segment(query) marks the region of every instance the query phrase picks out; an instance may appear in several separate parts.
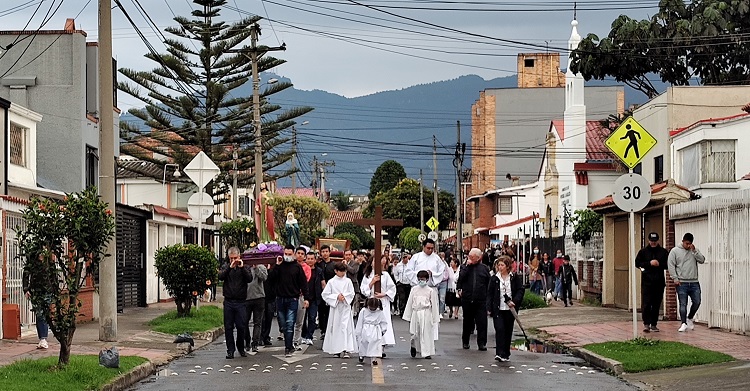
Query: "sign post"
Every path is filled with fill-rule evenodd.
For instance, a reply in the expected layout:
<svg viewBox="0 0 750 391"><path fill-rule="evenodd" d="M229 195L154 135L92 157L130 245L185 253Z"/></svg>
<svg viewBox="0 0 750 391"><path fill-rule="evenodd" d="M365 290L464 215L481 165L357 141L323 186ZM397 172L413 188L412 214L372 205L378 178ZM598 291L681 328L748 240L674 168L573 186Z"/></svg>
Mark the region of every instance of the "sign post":
<svg viewBox="0 0 750 391"><path fill-rule="evenodd" d="M656 144L656 139L630 116L606 139L605 144L629 169L629 173L621 176L615 182L615 188L613 192L613 200L620 209L629 213L629 273L632 313L633 338L638 338L637 323L637 309L636 270L634 263L637 250L635 240L635 212L640 211L648 205L651 197L651 188L648 180L638 174L633 174L633 169Z"/></svg>
<svg viewBox="0 0 750 391"><path fill-rule="evenodd" d="M221 172L217 165L202 151L197 154L183 170L188 177L198 186L199 191L190 198L188 202L188 208L192 218L198 221L198 233L197 244L202 247L202 223L211 215L206 213L206 208L210 207L213 214L213 200L209 194L203 192L204 187L216 177Z"/></svg>

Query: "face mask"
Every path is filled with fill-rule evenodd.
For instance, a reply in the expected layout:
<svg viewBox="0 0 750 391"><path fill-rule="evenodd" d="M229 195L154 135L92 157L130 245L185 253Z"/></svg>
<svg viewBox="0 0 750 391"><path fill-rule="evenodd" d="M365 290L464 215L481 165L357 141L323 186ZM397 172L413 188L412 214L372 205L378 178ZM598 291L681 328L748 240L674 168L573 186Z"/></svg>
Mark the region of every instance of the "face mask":
<svg viewBox="0 0 750 391"><path fill-rule="evenodd" d="M563 255L561 253L557 253L556 255L557 257L561 257Z"/></svg>
<svg viewBox="0 0 750 391"><path fill-rule="evenodd" d="M419 280L419 286L423 287L427 286L427 281L423 280Z"/></svg>
<svg viewBox="0 0 750 391"><path fill-rule="evenodd" d="M284 261L287 262L294 262L295 260L293 256L289 256L285 255L284 257Z"/></svg>
<svg viewBox="0 0 750 391"><path fill-rule="evenodd" d="M539 250L534 250L534 252L533 250L534 254L538 254L539 252Z"/></svg>

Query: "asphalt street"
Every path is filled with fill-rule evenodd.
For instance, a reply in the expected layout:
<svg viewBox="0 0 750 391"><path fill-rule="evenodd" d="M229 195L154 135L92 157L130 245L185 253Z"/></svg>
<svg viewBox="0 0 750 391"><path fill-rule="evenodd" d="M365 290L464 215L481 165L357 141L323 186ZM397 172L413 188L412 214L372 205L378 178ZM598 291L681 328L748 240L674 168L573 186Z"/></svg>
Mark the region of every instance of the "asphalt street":
<svg viewBox="0 0 750 391"><path fill-rule="evenodd" d="M507 386L515 390L563 389L590 390L633 390L632 386L595 368L589 368L581 360L570 355L513 351L510 363L494 362L494 332L490 323L488 335L488 352L479 352L473 337L471 350L463 350L461 344L461 320L442 320L440 327L440 339L437 343L437 354L430 359L410 358L408 323L394 316L397 345L386 350L387 357L374 367L367 361L360 365L355 354L349 359L336 358L322 352L320 340L289 358L284 358L282 341L274 341L274 347L262 348L259 353L227 360L223 338L169 364L155 375L135 385L131 390L180 390L291 390L306 391L334 389L338 391L353 390L361 391L386 387L391 390L496 390Z"/></svg>

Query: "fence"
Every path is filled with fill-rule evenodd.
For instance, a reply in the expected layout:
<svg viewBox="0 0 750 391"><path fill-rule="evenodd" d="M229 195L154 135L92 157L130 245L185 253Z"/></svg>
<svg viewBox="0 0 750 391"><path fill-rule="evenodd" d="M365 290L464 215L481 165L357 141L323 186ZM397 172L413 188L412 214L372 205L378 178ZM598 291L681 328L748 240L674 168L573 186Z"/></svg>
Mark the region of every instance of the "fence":
<svg viewBox="0 0 750 391"><path fill-rule="evenodd" d="M17 236L17 227L25 229L26 223L20 214L4 212L5 244L7 264L6 291L8 295L7 303L19 304L20 314L20 321L22 326L27 327L35 323L35 316L31 308L31 303L25 296L23 290L23 268L25 260L19 256L19 249Z"/></svg>
<svg viewBox="0 0 750 391"><path fill-rule="evenodd" d="M566 237L566 245L567 253L571 258L571 262L574 266L578 275L579 283L579 287L584 297L601 301L602 291L602 287L604 248L604 238L602 233L596 233L583 245L574 243L571 236Z"/></svg>

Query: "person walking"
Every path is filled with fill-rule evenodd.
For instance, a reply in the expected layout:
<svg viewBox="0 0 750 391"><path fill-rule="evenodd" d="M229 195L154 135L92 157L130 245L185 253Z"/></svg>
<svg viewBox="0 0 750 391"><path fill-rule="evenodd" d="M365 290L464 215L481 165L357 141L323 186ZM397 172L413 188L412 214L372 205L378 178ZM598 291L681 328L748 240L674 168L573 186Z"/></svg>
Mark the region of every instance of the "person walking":
<svg viewBox="0 0 750 391"><path fill-rule="evenodd" d="M418 285L411 289L405 310L402 319L410 323L409 327L410 333L410 354L413 359L418 353L425 359L430 359L435 352L435 335L440 319L438 311L439 301L436 290L428 286L428 281L430 278L429 272L422 270L417 273Z"/></svg>
<svg viewBox="0 0 750 391"><path fill-rule="evenodd" d="M545 252L542 256L542 261L540 264L539 269L542 276L542 280L544 287L545 295L553 290L554 286L554 275L555 277L554 269L554 265L550 259L548 254Z"/></svg>
<svg viewBox="0 0 750 391"><path fill-rule="evenodd" d="M396 298L397 304L397 315L403 315L404 311L411 287L410 281L405 272L405 269L410 259L410 255L407 251L402 253L401 261L396 264L393 268L393 277L396 284L397 294Z"/></svg>
<svg viewBox="0 0 750 391"><path fill-rule="evenodd" d="M573 305L572 298L572 286L574 282L576 286L579 284L575 268L570 263L570 258L567 254L563 256L563 264L560 268L559 274L559 278L561 282L561 296L566 308L571 305Z"/></svg>
<svg viewBox="0 0 750 391"><path fill-rule="evenodd" d="M267 278L268 274L267 268L262 265L253 265L250 269L252 277L252 281L247 286L247 298L246 305L248 322L245 331L245 351L250 350L253 352L258 352L258 346L264 342L261 339L262 324L265 311L265 295L264 284ZM249 323L252 318L252 333L251 335Z"/></svg>
<svg viewBox="0 0 750 391"><path fill-rule="evenodd" d="M283 328L285 347L285 357L291 357L294 351L293 340L294 331L300 295L303 295L303 307L307 308L309 301L306 276L302 267L295 259L294 254L295 249L292 245L287 245L284 250L284 257L278 257L276 264L269 273L268 279L271 285L275 286L277 295L276 299L277 315L279 321Z"/></svg>
<svg viewBox="0 0 750 391"><path fill-rule="evenodd" d="M295 351L301 351L302 335L303 327L305 322L307 307L303 306L304 298L301 294L298 300L298 307L295 321L293 339L293 347ZM302 268L307 282L310 282L312 271L310 267L306 262L306 257L307 249L303 247L298 247L295 251L295 259Z"/></svg>
<svg viewBox="0 0 750 391"><path fill-rule="evenodd" d="M392 324L391 313L391 304L396 295L396 286L388 272L382 269L388 260L387 255L381 255L381 275L375 274L374 265L375 259L373 259L366 265L363 279L360 287L362 295L368 298L374 298L379 299L382 303L381 309L387 319L388 327L383 339L382 359L386 357L385 348L386 345L395 345L396 342ZM381 287L380 292L375 292L374 286L379 280Z"/></svg>
<svg viewBox="0 0 750 391"><path fill-rule="evenodd" d="M503 362L509 361L510 357L510 349L513 332L515 317L511 311L512 308L518 311L518 305L522 303L525 291L523 284L522 276L511 272L510 271L512 260L506 256L500 256L495 264L495 275L490 279L487 306L488 315L492 317L495 331L496 352L495 360Z"/></svg>
<svg viewBox="0 0 750 391"><path fill-rule="evenodd" d="M313 345L314 333L317 327L316 320L318 313L318 309L322 302L322 292L325 285L325 281L323 275L323 270L315 264L317 261L315 253L309 251L306 255L306 263L311 269L311 277L308 282L308 292L310 299L306 314L306 323L303 329L302 344Z"/></svg>
<svg viewBox="0 0 750 391"><path fill-rule="evenodd" d="M461 305L460 298L457 297L456 292L456 285L460 272L460 268L459 261L455 258L451 260L449 269L452 274L452 278L449 280L449 284L446 296L446 305L449 310L449 318L459 319L459 309Z"/></svg>
<svg viewBox="0 0 750 391"><path fill-rule="evenodd" d="M694 329L694 317L701 304L701 289L698 277L698 263L702 264L705 262L705 258L693 244L694 237L690 232L683 235L681 246L675 246L670 252L668 258L668 271L676 286L679 304L679 312L681 325L678 331L681 332ZM689 297L691 301L690 313L687 313L687 303Z"/></svg>
<svg viewBox="0 0 750 391"><path fill-rule="evenodd" d="M651 232L648 236L648 244L638 252L635 261L635 265L642 271L641 286L642 316L644 327L643 332L648 333L652 331L656 332L660 331L657 326L663 296L665 287L665 279L664 272L667 268L668 259L669 253L659 243L659 235L655 232Z"/></svg>
<svg viewBox="0 0 750 391"><path fill-rule="evenodd" d="M556 301L560 298L561 294L562 282L559 276L559 272L564 262L563 254L561 250L557 249L556 256L553 260L554 274L555 278L554 285L554 290L553 294Z"/></svg>
<svg viewBox="0 0 750 391"><path fill-rule="evenodd" d="M44 316L44 312L37 308L34 308L36 323L37 336L39 340L37 345L37 349L48 349L49 347L47 339L49 332L49 327ZM26 299L31 299L31 281L33 277L31 271L30 273L25 266L22 273L22 287Z"/></svg>
<svg viewBox="0 0 750 391"><path fill-rule="evenodd" d="M481 263L482 253L478 248L472 248L469 252L467 265L461 269L456 286L457 294L461 299L463 313L464 317L463 322L462 338L463 348L470 349L469 341L473 330L476 326L477 342L479 351L486 351L487 333L487 313L486 309L487 295L490 278L490 270L485 264Z"/></svg>
<svg viewBox="0 0 750 391"><path fill-rule="evenodd" d="M430 275L428 282L428 286L433 287L437 287L443 280L444 270L446 266L445 262L435 253L435 242L429 238L423 241L423 251L415 254L411 257L404 272L409 280L412 287L418 285L417 273L423 270L427 271Z"/></svg>
<svg viewBox="0 0 750 391"><path fill-rule="evenodd" d="M252 280L252 275L249 268L244 267L244 262L242 261L239 248L232 247L227 251L229 262L224 264L218 275L219 280L223 281L223 293L224 299L223 308L224 326L225 330L227 354L225 359L234 359L235 348L242 357L246 357L245 346L245 331L248 322L247 317L247 286ZM237 330L237 338L235 344L234 333L235 327Z"/></svg>
<svg viewBox="0 0 750 391"><path fill-rule="evenodd" d="M330 257L330 245L321 245L319 252L318 266L323 270L324 280L327 284L336 275L334 268L335 262ZM322 342L325 338L327 329L328 319L330 308L326 302L322 301L318 309L320 334Z"/></svg>
<svg viewBox="0 0 750 391"><path fill-rule="evenodd" d="M354 298L354 289L351 280L346 277L347 267L341 262L336 262L334 266L335 277L328 281L322 293L322 297L331 309L328 319L328 330L331 334L323 342L323 351L341 358L349 358L349 353L358 351L356 339L355 329L351 307L351 302Z"/></svg>

